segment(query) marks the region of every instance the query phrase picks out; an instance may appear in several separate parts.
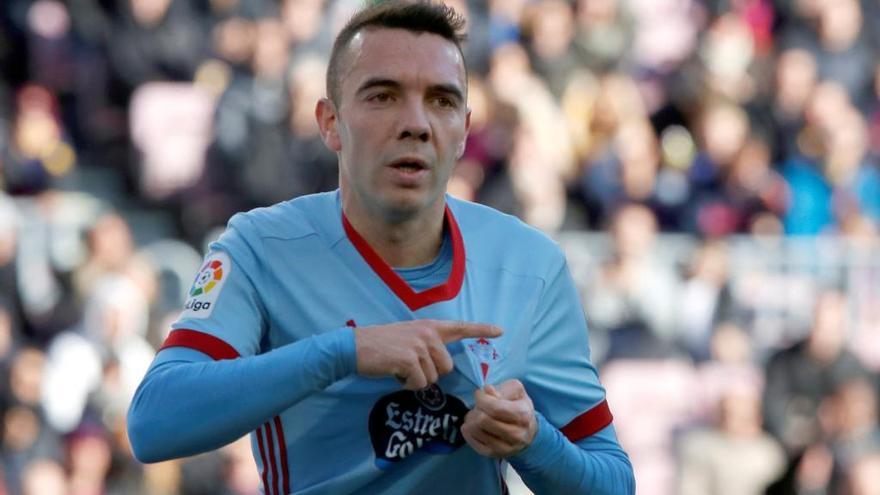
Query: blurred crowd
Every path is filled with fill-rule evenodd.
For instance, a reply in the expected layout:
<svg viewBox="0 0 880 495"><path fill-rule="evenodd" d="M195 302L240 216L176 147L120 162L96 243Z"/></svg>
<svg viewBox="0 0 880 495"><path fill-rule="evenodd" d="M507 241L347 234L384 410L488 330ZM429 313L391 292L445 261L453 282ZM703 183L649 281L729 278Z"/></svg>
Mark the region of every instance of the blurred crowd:
<svg viewBox="0 0 880 495"><path fill-rule="evenodd" d="M473 111L467 149L450 182L450 193L512 213L561 240L584 298L594 353L614 413L619 436L634 462L639 494L726 495L874 495L880 493L880 69L880 2L867 0L446 0L468 18L469 104ZM246 440L192 459L142 466L133 459L125 435L125 412L135 388L177 313L205 248L233 213L337 186L336 157L322 145L313 116L314 104L324 93L324 73L333 37L361 0L2 0L0 12L0 495L256 494L259 482Z"/></svg>

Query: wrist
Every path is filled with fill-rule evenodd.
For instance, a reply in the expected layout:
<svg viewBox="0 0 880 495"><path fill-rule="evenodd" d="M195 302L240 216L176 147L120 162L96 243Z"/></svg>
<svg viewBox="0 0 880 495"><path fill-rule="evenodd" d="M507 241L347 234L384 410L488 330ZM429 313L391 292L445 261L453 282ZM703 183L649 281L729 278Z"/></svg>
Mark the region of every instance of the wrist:
<svg viewBox="0 0 880 495"><path fill-rule="evenodd" d="M345 325L336 331L339 335L338 346L340 357L347 375L354 374L357 370L357 353L356 340L354 328Z"/></svg>
<svg viewBox="0 0 880 495"><path fill-rule="evenodd" d="M337 380L356 372L357 364L357 355L354 329L347 327L341 327L334 330L320 333L311 337L326 356L327 362L332 362L334 370L333 374Z"/></svg>
<svg viewBox="0 0 880 495"><path fill-rule="evenodd" d="M551 464L555 462L552 455L554 442L554 432L556 429L536 411L533 418L534 424L533 434L530 442L526 447L508 459L518 467L521 466L531 468Z"/></svg>

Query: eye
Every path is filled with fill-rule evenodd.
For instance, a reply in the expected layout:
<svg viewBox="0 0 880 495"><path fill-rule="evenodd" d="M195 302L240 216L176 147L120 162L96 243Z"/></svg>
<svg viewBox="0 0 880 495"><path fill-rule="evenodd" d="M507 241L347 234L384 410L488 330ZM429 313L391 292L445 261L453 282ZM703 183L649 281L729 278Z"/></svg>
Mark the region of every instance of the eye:
<svg viewBox="0 0 880 495"><path fill-rule="evenodd" d="M455 101L448 97L443 96L439 96L435 100L438 106L445 108L454 108L457 106Z"/></svg>
<svg viewBox="0 0 880 495"><path fill-rule="evenodd" d="M385 92L377 93L372 95L368 97L368 101L380 103L386 103L391 101L392 97L389 93Z"/></svg>

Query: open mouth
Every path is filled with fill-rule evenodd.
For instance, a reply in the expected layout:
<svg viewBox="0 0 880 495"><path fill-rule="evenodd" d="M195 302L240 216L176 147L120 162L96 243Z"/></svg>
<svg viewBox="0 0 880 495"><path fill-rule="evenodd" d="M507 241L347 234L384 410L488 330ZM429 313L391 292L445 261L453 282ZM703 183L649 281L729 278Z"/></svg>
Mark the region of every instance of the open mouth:
<svg viewBox="0 0 880 495"><path fill-rule="evenodd" d="M426 164L422 161L417 159L402 159L394 162L390 164L391 167L405 172L417 172L428 168Z"/></svg>

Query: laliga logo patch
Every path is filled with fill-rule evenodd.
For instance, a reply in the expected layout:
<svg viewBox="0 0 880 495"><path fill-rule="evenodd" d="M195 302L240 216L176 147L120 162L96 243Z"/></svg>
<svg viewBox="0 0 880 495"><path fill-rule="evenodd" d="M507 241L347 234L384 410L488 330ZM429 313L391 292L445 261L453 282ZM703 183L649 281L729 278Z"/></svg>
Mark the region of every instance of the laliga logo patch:
<svg viewBox="0 0 880 495"><path fill-rule="evenodd" d="M181 317L198 318L207 318L212 312L222 288L229 276L231 269L231 262L229 256L224 252L219 251L210 254L203 266L197 275L189 292L189 297L184 306L184 311Z"/></svg>
<svg viewBox="0 0 880 495"><path fill-rule="evenodd" d="M452 452L465 442L459 431L468 409L460 399L454 396L445 394L439 386L435 384L425 389L417 391L403 390L384 396L374 405L369 418L369 431L376 458L376 466L384 470L420 450L433 454L444 454Z"/></svg>
<svg viewBox="0 0 880 495"><path fill-rule="evenodd" d="M223 263L219 260L212 260L205 264L197 276L190 291L190 296L196 296L210 292L223 277Z"/></svg>

